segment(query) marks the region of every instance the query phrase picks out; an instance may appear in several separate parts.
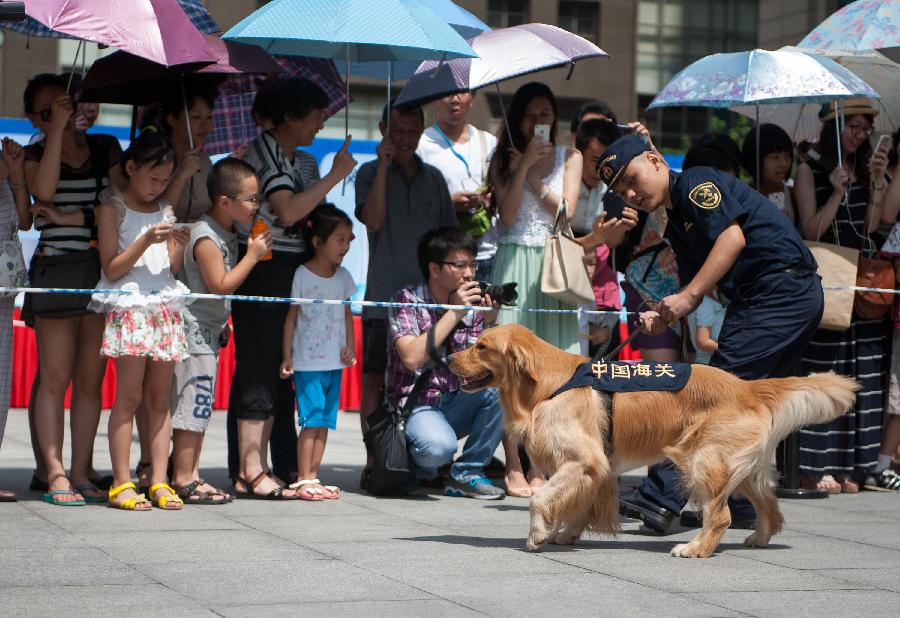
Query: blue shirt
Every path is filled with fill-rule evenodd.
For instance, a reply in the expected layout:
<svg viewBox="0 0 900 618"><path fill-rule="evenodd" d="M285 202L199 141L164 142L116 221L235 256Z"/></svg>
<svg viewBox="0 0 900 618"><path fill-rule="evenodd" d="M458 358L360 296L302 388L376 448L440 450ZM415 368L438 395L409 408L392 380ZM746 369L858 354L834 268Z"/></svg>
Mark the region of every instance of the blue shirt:
<svg viewBox="0 0 900 618"><path fill-rule="evenodd" d="M672 209L668 211L669 221L665 233L676 255L681 283L685 285L695 277L707 258L720 234L734 221L738 224L745 238L745 246L732 266L716 285L726 296L733 297L740 286L756 281L760 276L803 265L815 271L815 260L791 222L766 198L735 177L708 167L694 167L680 174L670 172L670 190Z"/></svg>

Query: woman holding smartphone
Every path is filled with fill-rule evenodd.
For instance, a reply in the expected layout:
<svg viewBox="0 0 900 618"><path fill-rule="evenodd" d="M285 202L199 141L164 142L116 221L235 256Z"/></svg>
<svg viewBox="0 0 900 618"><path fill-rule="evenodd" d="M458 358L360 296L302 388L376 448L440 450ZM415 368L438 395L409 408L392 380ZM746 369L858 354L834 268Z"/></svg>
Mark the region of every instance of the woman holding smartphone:
<svg viewBox="0 0 900 618"><path fill-rule="evenodd" d="M545 241L552 231L560 203L565 199L569 221L574 215L580 189L582 166L582 153L570 147L555 145L557 133L557 103L551 90L544 84L531 82L517 90L506 113L512 140L503 126L498 133L498 145L490 165L489 178L499 214L499 242L491 278L492 283L518 282L518 306L522 308L574 309L541 292L540 285ZM575 353L579 351L579 326L575 313L500 312L498 324L517 323L527 327L544 340L561 349ZM544 482L537 470L532 469L528 485L524 476L515 439L505 436L503 442L506 459L506 492L513 496L527 497Z"/></svg>
<svg viewBox="0 0 900 618"><path fill-rule="evenodd" d="M518 88L506 113L513 142L503 126L498 134L498 145L491 163L489 175L500 218L499 244L491 279L493 283L518 282L519 306L523 308L559 309L572 308L540 292L540 284L545 240L551 234L560 202L566 199L568 220L573 217L580 189L582 158L580 152L568 146L556 146L557 102L551 90L544 84L533 82ZM563 350L578 353L578 321L574 314L561 314L526 312L501 312L499 323L517 323L527 327L544 340Z"/></svg>

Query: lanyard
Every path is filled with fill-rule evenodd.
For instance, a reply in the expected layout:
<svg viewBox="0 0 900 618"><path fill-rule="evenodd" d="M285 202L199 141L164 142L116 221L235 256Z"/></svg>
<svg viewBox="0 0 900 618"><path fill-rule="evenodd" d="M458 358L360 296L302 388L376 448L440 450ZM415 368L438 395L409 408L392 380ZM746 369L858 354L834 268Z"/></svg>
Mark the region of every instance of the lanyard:
<svg viewBox="0 0 900 618"><path fill-rule="evenodd" d="M466 158L454 148L454 144L436 122L433 127L444 140L454 156L462 162L470 179L473 178Z"/></svg>

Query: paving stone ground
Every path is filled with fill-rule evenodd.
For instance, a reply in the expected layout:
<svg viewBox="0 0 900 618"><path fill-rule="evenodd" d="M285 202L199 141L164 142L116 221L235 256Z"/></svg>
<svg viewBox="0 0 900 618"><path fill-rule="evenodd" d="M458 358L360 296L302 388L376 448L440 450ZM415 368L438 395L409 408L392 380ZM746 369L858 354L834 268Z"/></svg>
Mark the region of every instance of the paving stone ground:
<svg viewBox="0 0 900 618"><path fill-rule="evenodd" d="M626 519L619 538L588 538L575 547L550 547L536 555L523 551L528 522L528 501L522 498L488 502L434 495L416 499L378 499L358 491L362 447L356 415L342 413L326 450L322 478L345 488L341 500L316 503L241 501L225 506L188 506L181 512L128 513L97 506L63 508L42 503L40 494L26 491L33 467L25 413L13 410L0 453L0 486L20 491L20 502L0 505L0 616L163 615L269 616L311 614L376 616L555 615L798 616L900 616L900 494L865 493L812 501L781 501L787 525L769 548L753 550L741 547L746 531L728 530L716 556L705 561L671 558L669 549L692 536L689 530L665 537L642 534L638 523ZM203 452L204 476L226 487L224 413L216 413ZM94 459L99 470L109 469L104 416ZM637 481L640 469L623 482Z"/></svg>

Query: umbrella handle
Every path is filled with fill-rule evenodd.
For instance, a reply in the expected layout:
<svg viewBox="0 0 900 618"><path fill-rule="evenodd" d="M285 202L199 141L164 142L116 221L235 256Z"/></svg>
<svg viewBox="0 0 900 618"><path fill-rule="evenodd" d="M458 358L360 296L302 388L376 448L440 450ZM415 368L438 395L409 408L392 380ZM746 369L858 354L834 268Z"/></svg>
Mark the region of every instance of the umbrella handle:
<svg viewBox="0 0 900 618"><path fill-rule="evenodd" d="M194 146L189 115L189 109L184 82L183 76L179 79L184 109L184 114L188 140L189 144L189 149L193 151Z"/></svg>
<svg viewBox="0 0 900 618"><path fill-rule="evenodd" d="M503 103L502 94L499 87L499 83L495 83L495 85L500 104L501 115L503 120L509 141L511 147L513 147L513 140L504 104Z"/></svg>

